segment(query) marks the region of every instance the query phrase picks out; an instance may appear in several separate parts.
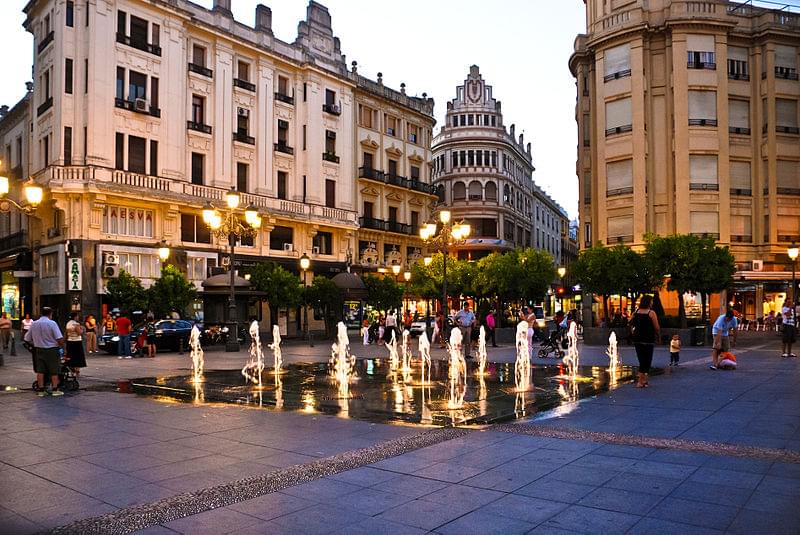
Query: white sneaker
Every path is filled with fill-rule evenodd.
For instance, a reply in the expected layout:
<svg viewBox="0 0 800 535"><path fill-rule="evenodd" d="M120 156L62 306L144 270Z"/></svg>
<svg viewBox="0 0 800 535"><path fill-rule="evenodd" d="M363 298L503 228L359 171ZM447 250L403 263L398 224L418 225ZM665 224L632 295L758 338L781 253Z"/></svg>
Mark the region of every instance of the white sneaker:
<svg viewBox="0 0 800 535"><path fill-rule="evenodd" d="M131 359L133 357L131 356L126 356L123 358L127 359Z"/></svg>
<svg viewBox="0 0 800 535"><path fill-rule="evenodd" d="M118 359L123 359L123 356L118 356Z"/></svg>

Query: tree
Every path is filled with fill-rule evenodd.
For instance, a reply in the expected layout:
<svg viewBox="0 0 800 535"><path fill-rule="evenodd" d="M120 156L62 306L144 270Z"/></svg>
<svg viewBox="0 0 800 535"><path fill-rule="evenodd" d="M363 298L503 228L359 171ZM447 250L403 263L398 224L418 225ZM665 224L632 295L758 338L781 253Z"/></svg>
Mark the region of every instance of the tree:
<svg viewBox="0 0 800 535"><path fill-rule="evenodd" d="M659 236L649 235L645 237L646 243L645 253L653 264L664 276L669 275L667 290L678 292L679 318L681 328L687 328L686 313L683 298L685 293L696 289L699 283L697 275L702 263L703 248L700 238L692 235L681 235Z"/></svg>
<svg viewBox="0 0 800 535"><path fill-rule="evenodd" d="M266 297L270 310L271 324L277 324L278 308L296 308L301 304L303 297L303 287L299 277L274 262L258 263L250 269L250 282L257 291L266 293Z"/></svg>
<svg viewBox="0 0 800 535"><path fill-rule="evenodd" d="M620 243L611 249L611 257L609 261L612 265L616 265L616 269L611 269L612 285L616 287L614 293L629 296L630 302L634 304L639 296L653 291L661 286L663 278L647 256L641 254Z"/></svg>
<svg viewBox="0 0 800 535"><path fill-rule="evenodd" d="M120 270L119 277L110 279L106 284L106 292L112 305L119 307L120 311L130 312L137 310L146 310L148 302L147 294L139 279L133 276L124 270Z"/></svg>
<svg viewBox="0 0 800 535"><path fill-rule="evenodd" d="M322 311L325 322L325 326L326 336L330 336L333 331L333 327L337 320L341 318L343 307L343 299L341 291L332 280L320 275L314 277L311 287L306 287L304 294L304 303Z"/></svg>
<svg viewBox="0 0 800 535"><path fill-rule="evenodd" d="M695 279L694 290L701 294L702 310L702 322L707 320L706 309L709 294L718 293L728 288L733 283L733 276L736 270L735 259L727 247L717 246L712 238L702 238L700 243L701 249L700 257L702 259L695 273Z"/></svg>
<svg viewBox="0 0 800 535"><path fill-rule="evenodd" d="M366 288L367 294L366 302L378 310L388 310L392 308L400 308L402 303L405 288L387 276L383 277L379 277L372 275L366 275L362 279Z"/></svg>
<svg viewBox="0 0 800 535"><path fill-rule="evenodd" d="M149 307L157 317L165 317L174 310L184 315L191 302L197 298L197 292L195 287L176 266L169 264L162 266L161 275L147 291Z"/></svg>
<svg viewBox="0 0 800 535"><path fill-rule="evenodd" d="M443 253L437 253L432 256L431 264L426 267L423 263L412 265L412 272L411 287L413 291L422 297L434 298L441 300L442 295L443 265ZM458 278L464 275L464 270L459 270L457 266L459 262L457 259L448 256L447 261L447 291L448 297L460 294L463 286L462 281ZM442 307L446 314L447 304Z"/></svg>
<svg viewBox="0 0 800 535"><path fill-rule="evenodd" d="M618 282L614 273L618 268L615 263L615 257L611 250L599 244L583 250L577 260L570 265L571 274L582 286L586 291L602 296L603 302L604 317L609 320L608 297L618 290Z"/></svg>
<svg viewBox="0 0 800 535"><path fill-rule="evenodd" d="M535 302L542 301L548 289L555 279L557 274L553 256L543 250L531 248L527 248L523 250L506 253L506 255L516 255L518 260L519 274L517 281L519 295Z"/></svg>

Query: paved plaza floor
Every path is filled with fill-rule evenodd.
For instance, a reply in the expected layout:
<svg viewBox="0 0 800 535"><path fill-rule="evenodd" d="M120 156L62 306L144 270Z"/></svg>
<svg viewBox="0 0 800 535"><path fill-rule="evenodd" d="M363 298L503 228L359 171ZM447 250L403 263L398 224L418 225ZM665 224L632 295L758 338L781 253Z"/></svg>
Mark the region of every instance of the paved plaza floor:
<svg viewBox="0 0 800 535"><path fill-rule="evenodd" d="M800 366L797 359L780 359L773 333L749 333L736 350L741 365L736 372L709 371L707 348L685 348L681 367L652 378L650 389L636 389L626 383L607 393L522 420L492 426L448 429L373 423L312 413L282 412L232 405L180 403L115 392L111 386L117 379L185 374L189 367L188 355L161 354L155 359L119 360L111 356L90 356L78 393L58 398L37 398L31 390L30 356L24 350L0 367L0 384L19 388L0 394L0 533L70 532L125 533L459 533L799 533L800 524ZM290 362L327 360L329 345L320 343L313 347L287 343L283 357ZM237 369L247 360L244 354L208 352L206 364L209 369ZM604 348L586 347L581 350L582 364L605 365ZM491 361L513 361L513 347L490 350ZM385 356L385 348L352 346L358 356ZM622 347L623 362L635 364L632 348ZM660 348L655 363L663 366L669 359Z"/></svg>

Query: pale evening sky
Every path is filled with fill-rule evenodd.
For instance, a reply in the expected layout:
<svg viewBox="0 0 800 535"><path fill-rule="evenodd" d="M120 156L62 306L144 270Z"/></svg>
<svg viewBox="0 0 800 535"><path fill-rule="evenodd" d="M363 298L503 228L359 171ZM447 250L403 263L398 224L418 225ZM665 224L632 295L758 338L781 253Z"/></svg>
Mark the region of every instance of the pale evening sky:
<svg viewBox="0 0 800 535"><path fill-rule="evenodd" d="M360 73L373 79L382 71L385 85L399 90L400 83L405 82L408 95L421 95L422 91L435 99L436 132L443 122L447 101L455 97L455 87L466 78L470 65L478 64L484 78L493 88L495 97L501 100L505 125L516 124L517 133L524 132L526 142L531 141L536 182L567 210L571 217L576 217L578 190L575 168L577 133L574 117L575 86L567 65L575 36L584 30L584 3L580 0L419 0L320 0L331 12L334 33L339 39L348 63L357 60ZM31 79L32 37L22 28L24 0L3 0L0 4L0 31L4 61L4 78L0 88L0 104L12 105L25 94L24 82ZM273 31L280 40L294 42L298 22L305 19L307 0L231 0L235 19L252 27L256 4L263 3L271 7L273 14ZM196 0L197 4L210 8L214 0Z"/></svg>

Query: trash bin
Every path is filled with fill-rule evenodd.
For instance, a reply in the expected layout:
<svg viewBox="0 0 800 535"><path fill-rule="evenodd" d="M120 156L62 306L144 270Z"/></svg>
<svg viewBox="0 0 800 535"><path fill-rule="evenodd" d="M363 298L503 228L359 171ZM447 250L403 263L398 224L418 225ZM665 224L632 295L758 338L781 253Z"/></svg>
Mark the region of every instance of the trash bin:
<svg viewBox="0 0 800 535"><path fill-rule="evenodd" d="M705 345L706 327L705 325L698 325L693 328L691 332L691 345L696 346L701 346Z"/></svg>

